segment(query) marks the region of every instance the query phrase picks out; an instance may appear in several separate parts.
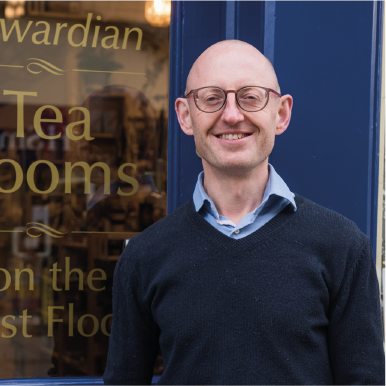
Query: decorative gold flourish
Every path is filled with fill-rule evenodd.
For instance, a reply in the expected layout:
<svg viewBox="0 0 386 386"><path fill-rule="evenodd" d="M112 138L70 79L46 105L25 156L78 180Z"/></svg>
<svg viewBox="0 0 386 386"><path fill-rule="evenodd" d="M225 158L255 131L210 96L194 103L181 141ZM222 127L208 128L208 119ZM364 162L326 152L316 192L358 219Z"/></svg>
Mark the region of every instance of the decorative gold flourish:
<svg viewBox="0 0 386 386"><path fill-rule="evenodd" d="M56 230L52 228L47 226L47 225L35 222L33 222L26 224L28 225L32 224L36 224L27 229L27 233L30 237L34 237L34 238L42 236L42 232L47 234L55 238L61 238L68 232L63 233ZM31 234L29 231L31 230L34 229L39 231L41 232L37 235Z"/></svg>
<svg viewBox="0 0 386 386"><path fill-rule="evenodd" d="M30 68L32 66L37 66L53 74L58 75L62 75L65 71L57 67L46 61L36 58L30 58L27 60L34 60L38 62L32 62L28 64L27 69L30 72L34 74L38 74L42 72L42 70L38 71L35 71Z"/></svg>
<svg viewBox="0 0 386 386"><path fill-rule="evenodd" d="M19 68L24 68L24 66L10 65L0 65L0 67L4 67Z"/></svg>
<svg viewBox="0 0 386 386"><path fill-rule="evenodd" d="M27 60L32 60L37 61L29 63L26 67L29 72L33 74L39 74L42 72L41 68L53 74L58 75L64 75L64 73L71 70L63 70L44 60L36 58L30 58ZM146 75L146 73L129 72L121 71L111 71L99 70L77 69L72 69L72 71L77 72L100 73L120 74L131 75ZM0 64L0 67L24 68L24 66L10 65L4 65ZM40 71L32 69L34 65L40 68Z"/></svg>

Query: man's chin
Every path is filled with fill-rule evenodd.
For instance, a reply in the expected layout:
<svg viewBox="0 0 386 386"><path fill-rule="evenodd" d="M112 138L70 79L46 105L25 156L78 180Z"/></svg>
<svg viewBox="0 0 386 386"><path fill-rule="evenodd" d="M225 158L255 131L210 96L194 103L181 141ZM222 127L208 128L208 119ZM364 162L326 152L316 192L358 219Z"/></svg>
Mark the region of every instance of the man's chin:
<svg viewBox="0 0 386 386"><path fill-rule="evenodd" d="M210 162L206 161L207 167L210 167L213 171L218 173L225 174L228 176L232 176L239 177L250 173L253 169L257 167L257 165L250 162L239 162L241 161L236 162L232 161Z"/></svg>

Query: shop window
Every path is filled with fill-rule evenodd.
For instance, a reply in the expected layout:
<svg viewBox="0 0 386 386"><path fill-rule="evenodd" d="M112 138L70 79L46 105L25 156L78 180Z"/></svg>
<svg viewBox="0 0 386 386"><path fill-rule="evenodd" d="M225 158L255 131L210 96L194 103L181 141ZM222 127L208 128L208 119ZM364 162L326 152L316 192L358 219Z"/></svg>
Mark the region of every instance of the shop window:
<svg viewBox="0 0 386 386"><path fill-rule="evenodd" d="M59 1L1 2L0 11L0 41L2 52L0 60L0 245L0 379L57 376L101 376L105 369L112 318L112 285L114 269L126 241L166 215L169 46L169 28L164 17L162 26L150 25L145 16L145 2L99 1L95 2ZM159 355L154 374L162 374L162 359Z"/></svg>

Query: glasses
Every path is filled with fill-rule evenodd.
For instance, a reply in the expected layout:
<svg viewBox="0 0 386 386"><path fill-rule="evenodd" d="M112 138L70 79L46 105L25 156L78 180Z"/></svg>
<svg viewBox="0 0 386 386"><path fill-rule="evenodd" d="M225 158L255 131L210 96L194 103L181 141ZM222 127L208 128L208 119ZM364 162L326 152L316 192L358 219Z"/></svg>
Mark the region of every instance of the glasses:
<svg viewBox="0 0 386 386"><path fill-rule="evenodd" d="M228 93L235 93L236 100L241 109L248 112L256 112L262 110L268 104L269 98L269 93L271 92L280 97L282 96L272 89L259 86L246 86L238 90L224 90L218 87L209 86L192 90L183 97L187 98L192 93L197 108L202 111L208 113L213 113L220 110L226 103Z"/></svg>

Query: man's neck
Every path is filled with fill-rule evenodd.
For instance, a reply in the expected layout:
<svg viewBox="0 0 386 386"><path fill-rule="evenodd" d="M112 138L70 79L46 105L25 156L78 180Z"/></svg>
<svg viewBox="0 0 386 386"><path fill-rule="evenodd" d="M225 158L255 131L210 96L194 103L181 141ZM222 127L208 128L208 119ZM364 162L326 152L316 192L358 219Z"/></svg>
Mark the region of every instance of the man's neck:
<svg viewBox="0 0 386 386"><path fill-rule="evenodd" d="M204 171L204 179L203 186L205 191L214 203L219 214L228 218L236 224L247 214L251 212L260 205L263 199L264 193L269 178L268 163L267 159L261 164L252 170L241 175L232 175L228 173L213 169L209 164L203 163Z"/></svg>

